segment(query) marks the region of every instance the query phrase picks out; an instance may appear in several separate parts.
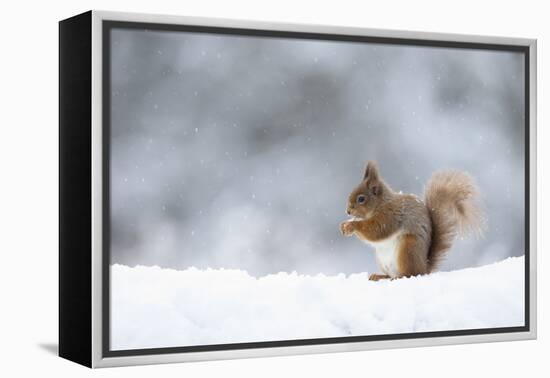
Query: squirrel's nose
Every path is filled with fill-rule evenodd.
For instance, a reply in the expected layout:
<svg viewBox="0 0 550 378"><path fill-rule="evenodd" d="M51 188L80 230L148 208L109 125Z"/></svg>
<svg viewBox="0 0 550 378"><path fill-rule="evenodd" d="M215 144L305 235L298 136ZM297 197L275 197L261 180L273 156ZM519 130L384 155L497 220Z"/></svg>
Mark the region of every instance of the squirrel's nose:
<svg viewBox="0 0 550 378"><path fill-rule="evenodd" d="M348 209L347 208L346 212L349 216L350 214L350 210Z"/></svg>

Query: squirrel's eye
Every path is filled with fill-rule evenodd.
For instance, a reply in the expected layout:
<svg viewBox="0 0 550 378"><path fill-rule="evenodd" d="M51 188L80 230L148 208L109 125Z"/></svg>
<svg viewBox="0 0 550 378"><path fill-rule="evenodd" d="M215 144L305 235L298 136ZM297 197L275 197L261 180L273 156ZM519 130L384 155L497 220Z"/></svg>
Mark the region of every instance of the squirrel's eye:
<svg viewBox="0 0 550 378"><path fill-rule="evenodd" d="M362 193L361 195L357 196L356 201L358 202L356 203L363 204L365 202L366 198Z"/></svg>

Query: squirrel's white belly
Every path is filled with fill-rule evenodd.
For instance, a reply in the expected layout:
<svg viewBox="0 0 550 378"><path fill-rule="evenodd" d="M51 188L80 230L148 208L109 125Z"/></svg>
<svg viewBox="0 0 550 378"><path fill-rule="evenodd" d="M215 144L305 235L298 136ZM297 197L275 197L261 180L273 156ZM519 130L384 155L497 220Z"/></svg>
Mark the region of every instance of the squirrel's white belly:
<svg viewBox="0 0 550 378"><path fill-rule="evenodd" d="M398 231L397 233L386 239L382 241L376 242L370 242L375 247L376 251L376 258L378 265L382 272L391 277L398 277L399 275L397 260L397 252L399 245L399 239L401 235Z"/></svg>

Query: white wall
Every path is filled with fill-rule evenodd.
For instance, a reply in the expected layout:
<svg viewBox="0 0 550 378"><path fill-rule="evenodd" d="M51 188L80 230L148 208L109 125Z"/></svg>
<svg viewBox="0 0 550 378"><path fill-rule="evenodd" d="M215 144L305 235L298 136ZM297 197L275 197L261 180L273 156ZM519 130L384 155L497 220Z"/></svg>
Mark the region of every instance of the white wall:
<svg viewBox="0 0 550 378"><path fill-rule="evenodd" d="M452 2L424 1L336 1L323 3L319 1L271 0L262 2L241 0L221 1L135 1L96 0L98 1L6 2L2 10L3 18L1 25L2 69L1 73L2 103L0 170L3 175L0 202L3 262L0 266L2 305L0 333L3 376L17 376L43 372L60 376L84 376L92 373L71 363L54 357L51 351L57 340L57 21L90 8L100 9L322 24L539 38L539 194L548 186L547 164L550 156L541 141L548 140L548 132L544 127L548 112L542 105L548 102L549 76L543 71L549 57L545 45L550 36L544 2L526 0L519 2L461 0ZM364 376L399 375L433 377L461 377L474 375L509 376L524 376L547 370L544 349L549 347L550 332L543 316L549 312L544 290L549 285L543 253L549 239L541 234L545 223L539 214L539 340L535 341L292 357L103 370L95 373L99 376L115 376L121 374L188 377L249 376L275 377L286 376ZM547 201L539 196L539 213L547 210Z"/></svg>

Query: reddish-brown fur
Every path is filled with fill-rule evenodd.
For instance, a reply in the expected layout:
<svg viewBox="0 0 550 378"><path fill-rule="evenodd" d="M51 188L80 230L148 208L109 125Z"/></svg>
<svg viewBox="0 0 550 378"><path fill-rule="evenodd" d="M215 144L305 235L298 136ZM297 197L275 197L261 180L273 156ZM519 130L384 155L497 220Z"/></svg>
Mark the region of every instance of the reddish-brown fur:
<svg viewBox="0 0 550 378"><path fill-rule="evenodd" d="M391 277L387 275L383 275L374 273L369 275L369 280L374 281L378 281L384 279L390 279Z"/></svg>
<svg viewBox="0 0 550 378"><path fill-rule="evenodd" d="M427 185L424 204L414 195L395 193L381 178L375 163L369 161L362 182L349 194L347 213L359 219L343 222L340 227L342 233L347 236L354 234L360 239L374 244L396 238L394 262L396 271L391 274L372 274L369 279L376 280L387 278L394 278L425 274L433 271L451 246L456 234L471 231L480 231L483 224L482 213L475 203L477 191L473 182L469 176L460 172L442 172L434 174Z"/></svg>
<svg viewBox="0 0 550 378"><path fill-rule="evenodd" d="M424 247L423 243L419 243L416 236L411 234L407 234L402 236L397 253L397 263L399 271L403 273L404 276L410 276L422 274L428 271L426 259L420 254L416 252Z"/></svg>

